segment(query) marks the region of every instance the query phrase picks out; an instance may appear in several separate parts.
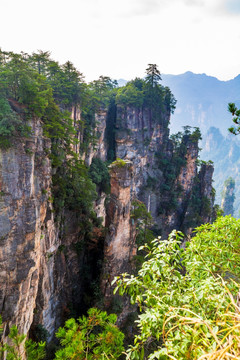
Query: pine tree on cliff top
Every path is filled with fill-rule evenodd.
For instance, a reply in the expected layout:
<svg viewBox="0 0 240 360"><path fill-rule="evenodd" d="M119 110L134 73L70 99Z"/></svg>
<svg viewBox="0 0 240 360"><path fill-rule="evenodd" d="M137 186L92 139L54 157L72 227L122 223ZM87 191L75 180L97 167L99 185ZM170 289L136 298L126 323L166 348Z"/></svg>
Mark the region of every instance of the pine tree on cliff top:
<svg viewBox="0 0 240 360"><path fill-rule="evenodd" d="M146 83L148 83L152 88L158 85L160 80L162 80L160 70L159 72L158 68L156 64L148 64L148 66L146 70L147 75L145 81L146 79Z"/></svg>

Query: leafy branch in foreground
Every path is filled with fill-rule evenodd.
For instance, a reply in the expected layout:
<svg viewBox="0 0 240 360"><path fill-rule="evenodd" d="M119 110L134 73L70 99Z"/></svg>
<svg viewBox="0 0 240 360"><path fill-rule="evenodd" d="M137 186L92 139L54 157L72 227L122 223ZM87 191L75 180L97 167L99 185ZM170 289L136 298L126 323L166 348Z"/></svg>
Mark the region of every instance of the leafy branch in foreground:
<svg viewBox="0 0 240 360"><path fill-rule="evenodd" d="M130 297L132 303L137 303L141 312L136 323L140 333L135 336L134 343L127 351L127 359L173 359L177 360L196 359L230 359L240 355L239 341L240 335L239 309L234 300L239 290L240 272L239 268L240 254L239 248L240 242L240 221L228 216L218 218L215 223L203 225L197 228L195 237L186 246L185 251L181 246L183 234L173 231L168 240L155 239L150 246L140 247L149 252L137 276L125 274L115 279L116 285L115 292L119 291L120 295L127 293Z"/></svg>

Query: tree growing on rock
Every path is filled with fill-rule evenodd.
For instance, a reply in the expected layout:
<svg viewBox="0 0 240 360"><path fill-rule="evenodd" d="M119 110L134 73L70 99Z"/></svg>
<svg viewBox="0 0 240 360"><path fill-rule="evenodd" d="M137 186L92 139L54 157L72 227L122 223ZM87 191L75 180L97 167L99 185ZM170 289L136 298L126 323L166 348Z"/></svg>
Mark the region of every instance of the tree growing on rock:
<svg viewBox="0 0 240 360"><path fill-rule="evenodd" d="M146 70L147 75L146 78L146 83L148 83L153 88L157 86L161 80L162 80L160 70L159 72L158 68L156 64L148 64L148 66Z"/></svg>

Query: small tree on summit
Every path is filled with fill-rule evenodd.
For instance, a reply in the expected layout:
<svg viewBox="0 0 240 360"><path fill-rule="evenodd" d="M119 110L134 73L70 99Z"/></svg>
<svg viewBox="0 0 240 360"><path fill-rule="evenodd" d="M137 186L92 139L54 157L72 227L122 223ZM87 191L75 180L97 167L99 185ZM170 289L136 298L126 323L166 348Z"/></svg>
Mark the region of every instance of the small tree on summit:
<svg viewBox="0 0 240 360"><path fill-rule="evenodd" d="M156 64L148 64L148 66L146 70L147 75L146 78L146 83L148 83L152 88L158 85L159 81L162 80L160 70L159 72L158 68Z"/></svg>

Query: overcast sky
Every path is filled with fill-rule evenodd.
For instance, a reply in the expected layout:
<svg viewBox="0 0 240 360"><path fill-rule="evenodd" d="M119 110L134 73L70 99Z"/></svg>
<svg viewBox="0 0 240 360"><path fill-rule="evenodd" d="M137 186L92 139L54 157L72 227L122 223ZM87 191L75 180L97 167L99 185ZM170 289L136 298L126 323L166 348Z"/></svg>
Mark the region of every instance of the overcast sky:
<svg viewBox="0 0 240 360"><path fill-rule="evenodd" d="M137 76L142 77L148 63L156 63L163 74L178 74L189 71L211 75L223 80L227 80L236 77L240 72L240 0L63 0L0 0L0 46L2 50L18 52L22 51L31 53L39 49L51 52L53 58L61 63L70 60L85 76L87 81L95 79L102 75L106 75L116 79L123 78L129 80Z"/></svg>

